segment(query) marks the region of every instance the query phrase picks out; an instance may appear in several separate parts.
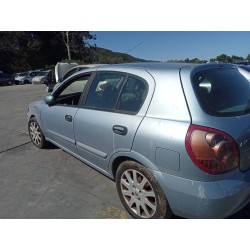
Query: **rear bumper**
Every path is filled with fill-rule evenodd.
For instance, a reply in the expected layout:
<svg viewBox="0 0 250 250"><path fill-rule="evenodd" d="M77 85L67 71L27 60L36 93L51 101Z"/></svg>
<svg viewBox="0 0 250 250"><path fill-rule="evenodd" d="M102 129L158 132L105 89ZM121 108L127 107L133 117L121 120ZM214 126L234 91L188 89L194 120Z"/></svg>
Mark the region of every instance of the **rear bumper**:
<svg viewBox="0 0 250 250"><path fill-rule="evenodd" d="M211 182L194 181L174 176L159 172L155 172L155 175L163 188L168 200L173 213L179 216L190 218L224 218L234 214L245 206L250 202L250 171L243 173L240 172L230 178L223 180Z"/></svg>

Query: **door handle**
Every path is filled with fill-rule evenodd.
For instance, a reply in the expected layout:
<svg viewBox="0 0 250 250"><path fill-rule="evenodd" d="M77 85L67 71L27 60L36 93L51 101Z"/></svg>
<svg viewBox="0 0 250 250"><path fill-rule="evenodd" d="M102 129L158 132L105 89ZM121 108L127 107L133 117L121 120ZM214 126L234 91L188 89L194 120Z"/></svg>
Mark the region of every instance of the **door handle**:
<svg viewBox="0 0 250 250"><path fill-rule="evenodd" d="M66 115L65 118L66 121L71 122L72 122L72 116L70 115Z"/></svg>
<svg viewBox="0 0 250 250"><path fill-rule="evenodd" d="M118 134L119 135L126 135L128 131L128 129L126 127L118 125L114 125L112 129L114 133Z"/></svg>

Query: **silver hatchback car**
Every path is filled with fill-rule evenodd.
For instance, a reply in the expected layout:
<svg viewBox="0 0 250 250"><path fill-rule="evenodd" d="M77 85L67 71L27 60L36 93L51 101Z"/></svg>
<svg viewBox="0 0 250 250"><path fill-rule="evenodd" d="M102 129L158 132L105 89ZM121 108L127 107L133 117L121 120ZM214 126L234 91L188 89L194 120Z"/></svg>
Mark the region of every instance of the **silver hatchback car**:
<svg viewBox="0 0 250 250"><path fill-rule="evenodd" d="M28 129L32 141L38 148L44 148L51 142L115 181L120 200L130 215L135 218L170 218L173 214L188 218L223 218L232 215L249 203L250 199L250 85L233 64L184 64L144 63L142 64L131 64L109 65L79 71L67 79L56 89L42 100L31 103L28 110Z"/></svg>

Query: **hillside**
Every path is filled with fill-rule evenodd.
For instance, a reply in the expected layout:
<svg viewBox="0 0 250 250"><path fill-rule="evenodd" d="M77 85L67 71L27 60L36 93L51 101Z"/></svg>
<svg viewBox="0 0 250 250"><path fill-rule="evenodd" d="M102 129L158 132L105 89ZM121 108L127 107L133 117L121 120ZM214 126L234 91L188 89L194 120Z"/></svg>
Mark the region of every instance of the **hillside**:
<svg viewBox="0 0 250 250"><path fill-rule="evenodd" d="M90 52L88 60L91 63L101 63L106 64L104 63L111 64L122 63L141 62L145 62L146 60L138 58L133 57L133 56L123 53L118 52L114 52L110 50L102 48L97 47L91 49Z"/></svg>

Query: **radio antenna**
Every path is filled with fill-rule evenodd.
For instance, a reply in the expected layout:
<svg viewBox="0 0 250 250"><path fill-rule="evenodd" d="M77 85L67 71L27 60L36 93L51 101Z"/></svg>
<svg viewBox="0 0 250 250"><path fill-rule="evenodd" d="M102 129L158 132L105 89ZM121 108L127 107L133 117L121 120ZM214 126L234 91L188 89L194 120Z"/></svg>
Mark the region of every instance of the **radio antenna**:
<svg viewBox="0 0 250 250"><path fill-rule="evenodd" d="M142 44L144 42L140 42L140 43L131 49L124 53L126 54L130 52Z"/></svg>

